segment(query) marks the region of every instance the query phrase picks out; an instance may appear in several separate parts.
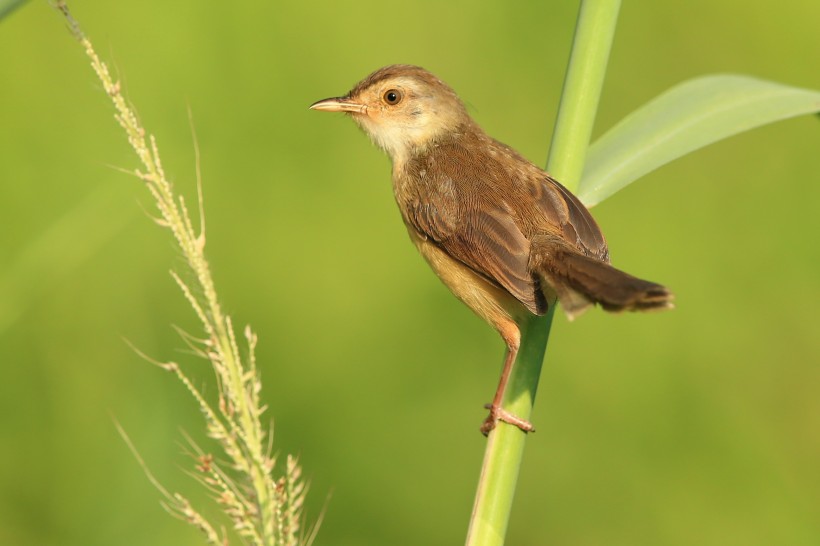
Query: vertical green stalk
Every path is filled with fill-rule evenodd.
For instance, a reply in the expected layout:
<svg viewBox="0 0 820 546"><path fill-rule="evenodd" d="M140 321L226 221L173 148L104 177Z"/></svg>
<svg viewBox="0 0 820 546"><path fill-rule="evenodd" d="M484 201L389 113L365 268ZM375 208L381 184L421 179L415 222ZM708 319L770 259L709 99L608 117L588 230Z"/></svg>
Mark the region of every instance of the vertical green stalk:
<svg viewBox="0 0 820 546"><path fill-rule="evenodd" d="M594 122L620 5L620 0L582 0L547 166L549 171L569 189L574 190L579 183ZM515 427L501 423L489 435L466 542L467 546L503 546L527 435ZM545 316L532 318L522 326L521 346L507 389L504 404L505 409L522 418L529 419L531 414L554 311L554 306Z"/></svg>
<svg viewBox="0 0 820 546"><path fill-rule="evenodd" d="M594 123L620 7L620 0L583 0L581 6L570 58L546 169L569 190L574 192L580 181Z"/></svg>

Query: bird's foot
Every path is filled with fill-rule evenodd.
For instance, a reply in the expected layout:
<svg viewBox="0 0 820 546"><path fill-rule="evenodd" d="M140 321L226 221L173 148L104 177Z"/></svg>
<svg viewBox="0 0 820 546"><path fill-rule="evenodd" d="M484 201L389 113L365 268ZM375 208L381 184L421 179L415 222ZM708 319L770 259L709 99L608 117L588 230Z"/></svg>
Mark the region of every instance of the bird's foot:
<svg viewBox="0 0 820 546"><path fill-rule="evenodd" d="M482 424L480 428L481 432L486 436L494 429L499 421L501 421L517 427L525 433L536 431L530 422L508 412L501 407L490 404L485 404L484 408L490 410L489 415Z"/></svg>

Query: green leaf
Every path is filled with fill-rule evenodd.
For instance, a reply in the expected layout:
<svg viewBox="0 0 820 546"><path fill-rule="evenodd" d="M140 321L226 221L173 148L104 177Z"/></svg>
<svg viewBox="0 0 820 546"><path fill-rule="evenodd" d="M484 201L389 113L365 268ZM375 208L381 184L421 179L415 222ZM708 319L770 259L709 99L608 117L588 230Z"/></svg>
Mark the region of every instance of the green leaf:
<svg viewBox="0 0 820 546"><path fill-rule="evenodd" d="M706 76L687 81L672 88L630 114L597 140L589 149L587 161L578 192L579 198L588 206L595 205L642 176L675 159L704 146L755 127L796 116L820 111L820 92L797 88L745 76L727 74Z"/></svg>
<svg viewBox="0 0 820 546"><path fill-rule="evenodd" d="M0 19L4 18L4 17L10 13L16 8L23 4L27 0L0 0Z"/></svg>

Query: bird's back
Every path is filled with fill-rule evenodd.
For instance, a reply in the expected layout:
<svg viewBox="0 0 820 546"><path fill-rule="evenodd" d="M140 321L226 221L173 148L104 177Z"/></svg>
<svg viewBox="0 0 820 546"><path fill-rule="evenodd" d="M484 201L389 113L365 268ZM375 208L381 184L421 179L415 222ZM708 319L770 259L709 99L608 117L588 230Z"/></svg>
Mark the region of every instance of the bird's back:
<svg viewBox="0 0 820 546"><path fill-rule="evenodd" d="M396 188L397 198L401 202L402 198L421 201L432 200L446 223L452 224L459 218L469 217L473 211L492 211L509 216L527 240L544 233L558 235L580 253L604 261L609 261L608 248L604 237L596 222L580 200L540 168L524 158L512 148L489 137L479 130L473 129L458 133L448 140L437 143L410 159L403 168L403 176L394 177L394 182L405 186Z"/></svg>

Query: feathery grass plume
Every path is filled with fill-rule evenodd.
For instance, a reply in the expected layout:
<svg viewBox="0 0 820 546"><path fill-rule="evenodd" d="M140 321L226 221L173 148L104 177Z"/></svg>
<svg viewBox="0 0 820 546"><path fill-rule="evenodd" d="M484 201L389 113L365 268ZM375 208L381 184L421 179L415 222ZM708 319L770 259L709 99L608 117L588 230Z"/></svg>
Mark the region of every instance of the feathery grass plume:
<svg viewBox="0 0 820 546"><path fill-rule="evenodd" d="M84 48L98 77L116 110L115 118L123 129L143 167L134 171L152 194L159 212L156 222L171 231L193 276L190 284L172 270L171 274L200 320L205 333L203 340L183 333L183 339L195 353L208 359L212 364L218 387L218 400L215 407L194 385L176 363L159 364L165 369L175 374L192 395L204 417L208 436L216 440L224 452L219 457L203 452L190 438L191 454L196 462L196 478L209 489L242 543L263 546L298 546L312 542L313 532L306 533L301 527L306 486L301 477L301 470L295 458L287 456L283 475L275 477L276 460L271 454L271 432L261 425L260 418L265 409L260 400L261 385L254 356L256 336L248 327L244 333L247 355L243 360L230 318L222 312L204 253L205 233L201 188L199 192L200 232L194 229L184 199L176 195L163 170L154 136L147 134L121 93L120 83L114 80L62 0L54 4L65 17L72 32ZM209 544L228 545L228 535L209 521L182 495L166 491L151 474L129 440L124 436L150 480L164 496L168 510L201 530Z"/></svg>

